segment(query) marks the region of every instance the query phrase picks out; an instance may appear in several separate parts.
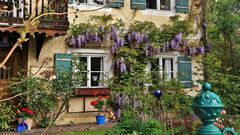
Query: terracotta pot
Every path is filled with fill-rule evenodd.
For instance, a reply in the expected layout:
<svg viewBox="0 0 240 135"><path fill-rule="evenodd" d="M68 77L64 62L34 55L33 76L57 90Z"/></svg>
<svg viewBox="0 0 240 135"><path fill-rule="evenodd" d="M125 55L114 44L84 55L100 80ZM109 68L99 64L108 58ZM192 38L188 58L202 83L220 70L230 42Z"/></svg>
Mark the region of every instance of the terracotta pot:
<svg viewBox="0 0 240 135"><path fill-rule="evenodd" d="M27 118L26 120L24 119L24 124L25 122L28 126L28 130L30 130L32 128L33 120L32 118ZM19 124L23 123L23 118L18 118L18 124Z"/></svg>

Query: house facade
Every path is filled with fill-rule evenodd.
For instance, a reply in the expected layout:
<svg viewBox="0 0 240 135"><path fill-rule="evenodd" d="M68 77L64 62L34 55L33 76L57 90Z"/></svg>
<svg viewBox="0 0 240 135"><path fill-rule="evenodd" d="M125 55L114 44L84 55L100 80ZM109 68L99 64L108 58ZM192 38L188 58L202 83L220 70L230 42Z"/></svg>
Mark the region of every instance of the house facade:
<svg viewBox="0 0 240 135"><path fill-rule="evenodd" d="M10 67L19 67L30 70L32 73L37 72L41 65L41 61L47 58L51 58L52 59L48 65L44 66L41 70L51 70L61 68L67 68L72 67L71 63L73 55L81 54L81 60L85 61L86 65L87 79L81 87L75 89L75 97L71 98L66 112L58 119L56 124L82 123L95 122L96 110L89 104L93 99L97 99L92 95L108 95L111 91L102 81L107 79L106 74L110 77L113 76L112 65L113 64L110 44L106 42L101 43L101 45L89 44L81 48L70 48L66 45L67 31L69 24L85 23L91 15L102 15L107 14L124 21L127 26L129 26L133 19L140 21L150 21L159 27L163 24L169 23L169 17L179 14L184 18L188 12L191 3L187 0L117 0L110 4L105 0L68 0L67 4L65 0L61 2L52 2L56 4L46 3L50 1L42 0L41 4L46 5L50 5L46 13L52 8L57 12L69 12L68 16L64 15L60 16L47 16L50 18L41 18L37 34L35 33L36 38L31 38L22 49L12 57L16 57L20 60L13 58L13 62L9 59L9 63L17 64L17 66L8 66L0 71L8 78L0 78L4 82L8 82L17 70ZM192 81L200 79L192 74L198 70L194 67L199 66L194 59L185 59L183 54L180 52L168 51L170 52L160 53L156 56L158 58L159 66L164 68L168 80L170 80L177 77L178 72L186 72L188 76L182 81L189 90L192 86ZM20 12L6 15L10 19L2 18L0 21L2 26L11 26L14 24L22 25L23 23L21 18L28 16L25 13ZM9 38L10 37L17 37L12 34L18 35L18 27L4 31L1 30L2 48L6 49L6 54L11 47L11 45L4 47L6 43L4 35L8 35L8 42L9 44L17 40ZM45 13L44 7L40 9L33 5L27 7L28 11L34 9L34 11L28 12L36 14ZM33 3L29 0L28 2L19 3L19 7L11 6L6 8L12 9L21 7L25 7L26 3ZM1 2L6 5L9 5L4 0ZM0 53L2 59L6 55Z"/></svg>
<svg viewBox="0 0 240 135"><path fill-rule="evenodd" d="M87 63L86 67L88 72L86 81L83 86L75 89L75 96L69 102L69 107L66 113L61 116L57 123L59 124L80 123L95 122L95 116L97 113L95 109L89 103L95 99L94 94L101 95L105 95L109 94L111 90L103 83L98 80L105 80L105 73L109 77L113 76L112 65L113 64L110 43L101 43L101 45L87 44L81 48L70 48L66 46L65 41L66 36L57 38L45 43L40 54L40 60L50 56L53 60L50 67L51 68L71 67L70 60L71 62L71 56L79 54L81 55L81 59ZM129 26L133 18L139 21L150 21L160 27L163 24L169 23L169 17L179 14L184 18L188 12L190 6L188 0L145 0L122 0L115 1L107 7L104 6L108 1L89 1L73 0L69 1L68 8L69 13L68 18L70 23L86 23L92 15L102 15L106 14L122 20ZM198 65L194 59L184 59L182 52L167 52L157 55L160 67L165 67L165 71L167 71L167 78L170 80L177 77L178 72L183 71L188 73L187 80L182 81L188 89L192 87L192 80L199 80L198 76L194 76L192 73L196 72ZM36 65L31 68L36 70L38 70ZM77 11L79 12L77 14L71 13Z"/></svg>

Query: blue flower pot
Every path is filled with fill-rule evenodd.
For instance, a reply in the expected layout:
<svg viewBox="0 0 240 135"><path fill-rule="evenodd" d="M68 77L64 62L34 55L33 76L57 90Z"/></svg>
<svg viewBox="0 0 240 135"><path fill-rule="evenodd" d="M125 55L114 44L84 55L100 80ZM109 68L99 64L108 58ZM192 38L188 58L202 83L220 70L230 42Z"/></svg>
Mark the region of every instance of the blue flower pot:
<svg viewBox="0 0 240 135"><path fill-rule="evenodd" d="M97 125L104 125L105 123L105 116L99 115L96 116L96 121Z"/></svg>

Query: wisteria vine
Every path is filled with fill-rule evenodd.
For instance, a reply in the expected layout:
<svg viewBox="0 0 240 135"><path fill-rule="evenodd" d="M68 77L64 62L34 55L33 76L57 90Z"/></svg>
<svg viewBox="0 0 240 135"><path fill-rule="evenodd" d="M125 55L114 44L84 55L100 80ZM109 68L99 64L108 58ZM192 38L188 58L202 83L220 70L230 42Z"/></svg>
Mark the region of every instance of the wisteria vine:
<svg viewBox="0 0 240 135"><path fill-rule="evenodd" d="M173 38L166 42L156 47L152 44L155 42L150 39L149 35L138 31L130 31L130 30L124 33L120 33L118 29L112 25L108 26L100 25L97 29L97 31L91 32L82 32L78 34L71 34L70 37L66 39L66 43L69 47L76 48L82 48L86 46L89 42L95 43L100 46L101 46L102 42L105 41L110 41L110 48L112 55L117 55L119 48L128 46L131 49L135 49L138 47L130 45L137 45L141 46L142 54L143 54L147 57L150 57L157 54L172 51L181 51L185 52L185 55L190 56L204 55L205 53L210 52L211 48L210 44L204 47L194 47L190 46L188 42L187 41L183 41L183 38L184 32L180 32L176 34ZM115 62L115 66L121 74L122 73L127 72L127 67L124 58L120 57L116 57Z"/></svg>

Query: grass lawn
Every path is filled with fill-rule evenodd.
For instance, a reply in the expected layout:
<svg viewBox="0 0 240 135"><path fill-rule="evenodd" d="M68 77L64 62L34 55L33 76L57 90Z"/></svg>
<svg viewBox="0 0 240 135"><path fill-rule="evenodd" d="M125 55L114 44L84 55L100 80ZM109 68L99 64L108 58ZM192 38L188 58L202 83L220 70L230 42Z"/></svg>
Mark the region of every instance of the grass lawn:
<svg viewBox="0 0 240 135"><path fill-rule="evenodd" d="M66 132L59 135L104 135L104 134L106 131L106 129L96 129L94 130L95 129L91 130L79 131Z"/></svg>

